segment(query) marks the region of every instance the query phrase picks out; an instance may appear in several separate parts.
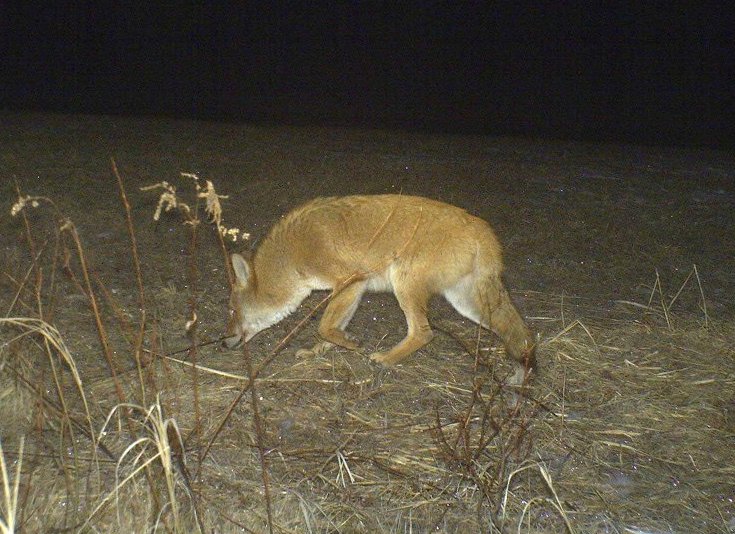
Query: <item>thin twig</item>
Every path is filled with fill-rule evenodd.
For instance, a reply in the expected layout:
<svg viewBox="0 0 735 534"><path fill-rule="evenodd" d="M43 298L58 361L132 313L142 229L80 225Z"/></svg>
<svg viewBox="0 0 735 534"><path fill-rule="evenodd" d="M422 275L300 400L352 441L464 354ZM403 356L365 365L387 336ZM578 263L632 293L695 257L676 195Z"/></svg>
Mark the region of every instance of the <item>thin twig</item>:
<svg viewBox="0 0 735 534"><path fill-rule="evenodd" d="M247 343L242 343L242 349L243 357L245 361L247 371L249 378L251 398L251 408L253 412L253 428L259 455L262 481L266 507L266 512L268 520L268 529L270 534L273 534L273 524L272 507L268 469L268 465L265 451L264 440L255 379L253 372L252 359Z"/></svg>
<svg viewBox="0 0 735 534"><path fill-rule="evenodd" d="M704 318L705 322L704 327L707 328L709 327L709 319L706 302L702 285L698 271L697 265L693 263L693 269L698 285L702 302L702 309L704 314Z"/></svg>
<svg viewBox="0 0 735 534"><path fill-rule="evenodd" d="M122 178L118 170L115 160L111 156L110 161L113 173L117 180L120 197L124 207L132 258L132 264L136 278L138 293L138 307L140 311L140 318L138 332L134 348L134 357L138 373L139 384L141 389L141 401L143 405L147 405L146 398L146 390L143 375L141 361L141 349L145 338L146 322L146 297L141 270L136 236L132 220L131 210Z"/></svg>

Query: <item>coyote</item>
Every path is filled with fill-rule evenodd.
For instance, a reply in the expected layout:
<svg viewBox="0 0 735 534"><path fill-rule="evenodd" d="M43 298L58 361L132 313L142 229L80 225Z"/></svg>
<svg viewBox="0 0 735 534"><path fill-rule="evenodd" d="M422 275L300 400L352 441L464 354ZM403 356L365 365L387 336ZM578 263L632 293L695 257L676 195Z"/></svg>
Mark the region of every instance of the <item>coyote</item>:
<svg viewBox="0 0 735 534"><path fill-rule="evenodd" d="M427 306L431 295L441 294L464 316L499 335L509 355L529 371L534 367L534 341L501 281L502 262L500 245L489 224L457 207L426 198L400 195L376 195L318 198L290 212L276 224L250 259L234 253L231 258L236 280L231 294L226 346L233 347L290 315L313 290L333 290L318 329L323 340L350 349L358 349L358 343L345 330L365 292L390 291L394 293L407 321L407 334L401 342L385 352L375 352L369 357L374 361L389 365L399 362L428 343L434 337L427 318Z"/></svg>

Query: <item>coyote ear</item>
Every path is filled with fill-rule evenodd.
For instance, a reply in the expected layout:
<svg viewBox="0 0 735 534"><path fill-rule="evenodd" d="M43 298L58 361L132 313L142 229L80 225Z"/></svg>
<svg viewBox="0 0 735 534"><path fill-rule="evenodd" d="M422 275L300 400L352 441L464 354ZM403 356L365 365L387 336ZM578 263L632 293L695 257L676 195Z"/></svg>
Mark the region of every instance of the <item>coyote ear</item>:
<svg viewBox="0 0 735 534"><path fill-rule="evenodd" d="M231 256L231 262L236 278L237 283L240 285L246 286L251 276L251 268L249 262L244 257L234 252Z"/></svg>

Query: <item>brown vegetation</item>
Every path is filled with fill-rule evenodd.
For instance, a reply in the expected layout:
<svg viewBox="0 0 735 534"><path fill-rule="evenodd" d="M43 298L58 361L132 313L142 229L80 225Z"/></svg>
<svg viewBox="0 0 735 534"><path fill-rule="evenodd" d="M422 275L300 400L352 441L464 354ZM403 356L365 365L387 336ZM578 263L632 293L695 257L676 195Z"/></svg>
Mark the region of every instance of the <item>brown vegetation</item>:
<svg viewBox="0 0 735 534"><path fill-rule="evenodd" d="M646 298L613 300L604 309L594 298L528 291L518 294L531 324L545 333L538 349L541 374L523 398L503 385L512 370L494 348L498 340L461 321L440 301L429 319L438 334L429 349L390 370L372 363L362 354L337 347L297 357L295 344L312 345L313 322L330 296L315 294L279 331L240 352L222 350L212 323L223 327L228 276L226 232L205 226L200 199L219 199L213 189L183 209L184 235L186 290L158 279L136 237L135 207L129 204L123 179L113 162L107 189L118 190L121 206L115 239L127 239L128 256L117 259L89 246L63 209L19 190L14 230L24 243L4 258L0 288L5 315L0 321L0 483L2 532L84 531L255 532L728 532L734 529L735 369L733 322L712 315L707 303L707 274L694 266L674 280L651 271ZM391 344L401 332L376 340L370 307L354 319L376 350ZM127 289L121 293L117 279L100 275L99 265L112 260ZM219 273L202 273L198 257L219 257ZM372 304L386 304L387 321L396 321L395 304L376 296Z"/></svg>

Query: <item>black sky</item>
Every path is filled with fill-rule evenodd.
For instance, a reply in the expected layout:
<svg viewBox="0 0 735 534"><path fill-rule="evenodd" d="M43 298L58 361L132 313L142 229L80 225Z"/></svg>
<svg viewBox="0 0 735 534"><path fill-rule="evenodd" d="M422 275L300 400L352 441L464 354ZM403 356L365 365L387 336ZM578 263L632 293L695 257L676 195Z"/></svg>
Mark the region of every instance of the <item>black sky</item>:
<svg viewBox="0 0 735 534"><path fill-rule="evenodd" d="M735 10L727 3L579 2L492 3L481 2L342 2L168 3L0 3L0 108L157 115L302 124L331 124L631 142L724 146L733 145L735 60Z"/></svg>

